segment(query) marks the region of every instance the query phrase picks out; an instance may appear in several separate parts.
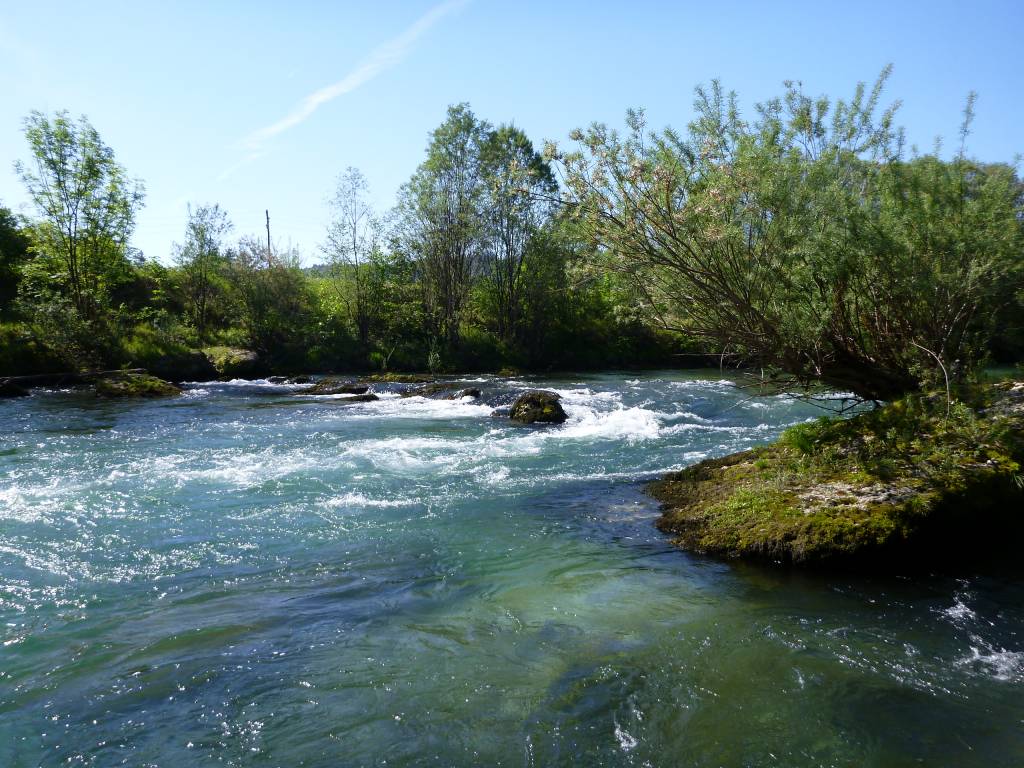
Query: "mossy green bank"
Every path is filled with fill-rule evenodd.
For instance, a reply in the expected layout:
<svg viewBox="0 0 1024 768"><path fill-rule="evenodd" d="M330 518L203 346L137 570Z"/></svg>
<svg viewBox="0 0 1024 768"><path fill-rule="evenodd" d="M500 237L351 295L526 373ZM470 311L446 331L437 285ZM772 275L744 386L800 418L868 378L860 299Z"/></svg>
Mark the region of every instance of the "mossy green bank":
<svg viewBox="0 0 1024 768"><path fill-rule="evenodd" d="M647 491L665 505L658 525L685 549L729 558L746 557L805 564L940 563L954 557L1003 549L1019 539L1024 519L1024 382L1001 382L950 404L944 396L912 396L846 419L824 419L790 428L776 443L700 463L650 484Z"/></svg>

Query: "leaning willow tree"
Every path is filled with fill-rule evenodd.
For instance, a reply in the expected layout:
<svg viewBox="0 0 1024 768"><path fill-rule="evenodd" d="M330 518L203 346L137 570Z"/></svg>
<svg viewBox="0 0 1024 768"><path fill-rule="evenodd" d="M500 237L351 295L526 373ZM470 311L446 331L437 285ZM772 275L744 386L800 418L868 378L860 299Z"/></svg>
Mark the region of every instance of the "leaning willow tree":
<svg viewBox="0 0 1024 768"><path fill-rule="evenodd" d="M898 104L878 108L888 68L869 91L861 84L850 101L808 98L797 84L786 82L783 96L758 105L756 120L741 119L734 94L725 95L718 84L696 91L696 117L685 132L648 132L641 112L629 112L626 136L598 124L570 136L580 146L568 154L548 147L564 169L567 202L597 249L600 266L628 276L644 299L645 310L665 326L700 336L719 352L778 373L781 380L802 385L821 383L873 400L886 400L965 372L979 359L999 304L1019 284L1024 240L1021 183L1009 165L982 165L967 158L963 146L973 113L973 97L968 101L958 155L946 162L934 154L904 159L903 133L893 125Z"/></svg>

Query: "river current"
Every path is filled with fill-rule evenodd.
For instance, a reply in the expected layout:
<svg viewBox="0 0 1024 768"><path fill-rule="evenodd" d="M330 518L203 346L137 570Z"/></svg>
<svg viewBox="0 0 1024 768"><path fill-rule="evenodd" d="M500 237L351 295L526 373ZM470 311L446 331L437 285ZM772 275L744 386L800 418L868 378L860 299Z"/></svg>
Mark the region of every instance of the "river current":
<svg viewBox="0 0 1024 768"><path fill-rule="evenodd" d="M678 551L654 526L658 506L641 492L645 481L673 469L771 440L786 426L822 415L818 407L783 396L757 398L715 375L661 373L544 378L471 377L462 385L482 388L484 401L399 398L390 385L377 402L344 405L262 381L192 384L181 398L140 402L103 401L81 392L44 392L0 403L0 766L551 766L1024 766L1024 569L977 566L965 573L862 577L728 563ZM561 427L516 427L491 412L533 385L559 391L570 419Z"/></svg>

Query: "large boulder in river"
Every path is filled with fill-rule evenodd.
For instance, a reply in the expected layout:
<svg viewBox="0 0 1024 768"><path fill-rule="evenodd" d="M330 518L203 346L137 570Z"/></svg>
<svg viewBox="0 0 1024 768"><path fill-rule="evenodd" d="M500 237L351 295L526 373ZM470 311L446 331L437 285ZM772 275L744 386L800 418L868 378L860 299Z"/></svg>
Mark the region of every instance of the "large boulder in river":
<svg viewBox="0 0 1024 768"><path fill-rule="evenodd" d="M215 369L219 378L227 380L239 378L246 379L255 378L266 372L266 367L262 362L258 354L251 350L222 346L206 347L202 350L204 354Z"/></svg>
<svg viewBox="0 0 1024 768"><path fill-rule="evenodd" d="M455 389L451 382L436 382L412 388L402 392L401 397L405 398L417 396L427 398L453 400L459 400L465 397L471 397L475 399L481 397L481 391L476 388L465 388Z"/></svg>
<svg viewBox="0 0 1024 768"><path fill-rule="evenodd" d="M113 398L126 397L162 397L178 395L182 392L177 386L151 375L125 372L106 375L96 379L94 386L97 394L103 397Z"/></svg>
<svg viewBox="0 0 1024 768"><path fill-rule="evenodd" d="M452 388L450 384L439 382L434 382L408 389L401 393L401 397L406 398L417 396L426 398L429 397L434 397L441 394L451 392Z"/></svg>
<svg viewBox="0 0 1024 768"><path fill-rule="evenodd" d="M345 380L337 378L325 378L307 389L302 391L302 394L323 395L337 395L341 394L358 395L362 395L368 392L369 386L361 383L356 383L350 380Z"/></svg>
<svg viewBox="0 0 1024 768"><path fill-rule="evenodd" d="M560 396L553 392L541 390L532 390L521 395L512 406L510 413L510 419L514 422L523 424L544 423L562 423L566 421L567 415L559 402Z"/></svg>

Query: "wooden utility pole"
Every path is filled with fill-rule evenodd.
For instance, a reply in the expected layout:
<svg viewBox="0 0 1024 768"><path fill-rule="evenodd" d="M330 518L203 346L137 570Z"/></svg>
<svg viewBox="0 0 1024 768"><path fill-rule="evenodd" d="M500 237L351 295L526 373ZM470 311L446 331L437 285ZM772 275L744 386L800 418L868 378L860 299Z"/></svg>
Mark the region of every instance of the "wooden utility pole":
<svg viewBox="0 0 1024 768"><path fill-rule="evenodd" d="M269 259L272 254L271 246L270 225L269 210L267 209L265 210L266 216L267 242L267 253Z"/></svg>

